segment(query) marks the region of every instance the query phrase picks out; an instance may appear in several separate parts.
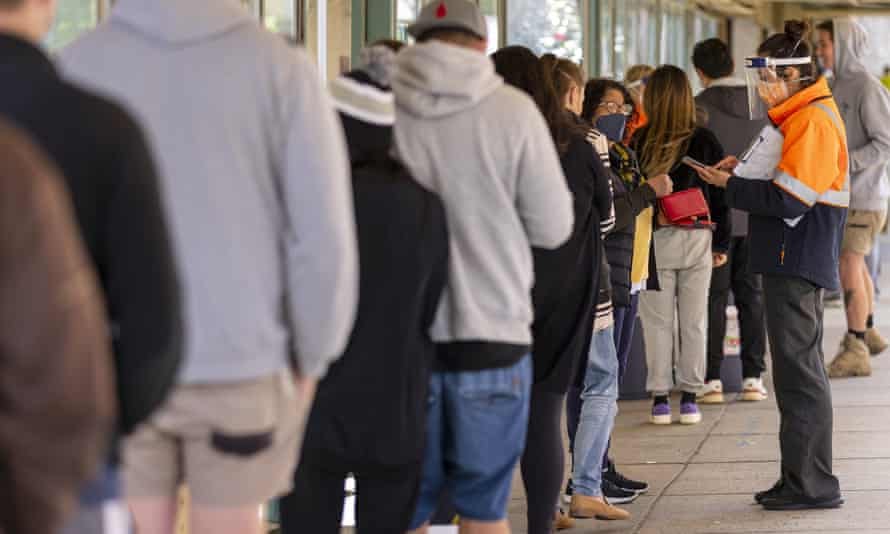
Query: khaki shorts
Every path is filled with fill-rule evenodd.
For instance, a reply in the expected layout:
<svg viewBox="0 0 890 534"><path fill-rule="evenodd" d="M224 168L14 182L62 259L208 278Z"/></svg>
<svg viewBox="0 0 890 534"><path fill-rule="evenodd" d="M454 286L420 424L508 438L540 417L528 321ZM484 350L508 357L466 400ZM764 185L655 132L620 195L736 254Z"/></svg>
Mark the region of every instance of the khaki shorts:
<svg viewBox="0 0 890 534"><path fill-rule="evenodd" d="M842 252L850 252L864 256L869 255L872 251L877 237L882 230L886 221L887 211L871 211L849 210L842 245Z"/></svg>
<svg viewBox="0 0 890 534"><path fill-rule="evenodd" d="M184 385L176 387L164 405L124 443L123 473L125 492L128 497L175 497L180 484L187 484L193 502L198 505L217 507L239 507L259 505L290 490L298 456L308 407L301 404L289 372L270 377L237 383L206 385Z"/></svg>

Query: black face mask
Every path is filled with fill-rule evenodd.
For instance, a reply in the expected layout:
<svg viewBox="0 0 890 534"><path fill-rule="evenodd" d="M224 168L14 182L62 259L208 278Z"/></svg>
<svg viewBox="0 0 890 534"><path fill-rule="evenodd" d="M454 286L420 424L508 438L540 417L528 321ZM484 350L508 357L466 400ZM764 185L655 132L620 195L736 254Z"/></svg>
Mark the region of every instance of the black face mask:
<svg viewBox="0 0 890 534"><path fill-rule="evenodd" d="M596 129L605 134L609 141L616 142L621 142L623 139L628 117L620 113L616 114L605 115L596 119L595 125Z"/></svg>

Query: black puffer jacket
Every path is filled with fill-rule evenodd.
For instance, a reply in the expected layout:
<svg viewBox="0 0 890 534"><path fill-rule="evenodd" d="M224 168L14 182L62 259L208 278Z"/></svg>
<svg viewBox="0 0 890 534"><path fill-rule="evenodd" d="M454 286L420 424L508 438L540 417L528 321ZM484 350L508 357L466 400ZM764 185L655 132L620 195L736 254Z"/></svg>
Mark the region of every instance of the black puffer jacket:
<svg viewBox="0 0 890 534"><path fill-rule="evenodd" d="M615 213L615 228L605 239L605 252L609 263L612 294L612 300L615 307L629 307L631 303L631 273L634 249L634 239L636 228L636 217L647 208L655 204L656 194L653 188L644 182L637 163L635 154L628 148L621 145L613 145L610 152ZM650 258L654 258L654 254L650 254ZM654 267L650 272L655 273Z"/></svg>

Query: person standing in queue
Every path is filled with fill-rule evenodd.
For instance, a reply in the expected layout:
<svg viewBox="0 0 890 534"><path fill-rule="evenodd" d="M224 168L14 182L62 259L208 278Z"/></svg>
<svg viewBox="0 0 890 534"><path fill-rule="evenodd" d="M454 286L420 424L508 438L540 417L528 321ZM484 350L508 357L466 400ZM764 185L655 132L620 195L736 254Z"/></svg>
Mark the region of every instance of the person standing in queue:
<svg viewBox="0 0 890 534"><path fill-rule="evenodd" d="M766 336L763 306L762 283L759 276L750 272L747 266L751 251L748 236L748 214L740 210L731 210L732 232L727 265L713 269L709 292L708 359L705 387L699 394L699 402L703 404L720 404L724 402L722 372L727 324L727 307L730 290L737 310L741 337L742 387L741 401L766 401L767 395L761 376L765 369ZM693 63L704 90L696 98L696 106L705 111L707 118L703 125L714 132L727 154L741 154L768 122L764 120L750 120L745 80L732 77L735 66L729 46L720 39L712 38L696 44L693 53Z"/></svg>
<svg viewBox="0 0 890 534"><path fill-rule="evenodd" d="M564 468L564 448L560 430L562 409L575 370L590 344L591 337L590 318L596 311L598 279L602 258L601 229L612 226L612 198L608 173L590 142L600 134L576 120L557 91L559 71L557 67L537 58L531 50L521 46L509 46L492 55L496 71L510 85L525 92L534 99L552 132L569 188L573 193L574 221L572 236L565 244L554 250L534 248L535 283L532 294L535 316L532 326L534 379L531 393L528 439L521 460L521 471L527 497L528 533L544 534L572 526L572 520L561 514L554 519ZM574 84L573 101L579 105L582 93Z"/></svg>
<svg viewBox="0 0 890 534"><path fill-rule="evenodd" d="M784 33L773 35L760 46L757 57L748 59L749 96L752 113L763 103L782 137L781 157L771 179L749 179L725 172L728 168L742 174L736 158L728 157L714 168L696 167L701 178L713 185L725 188L728 205L749 212L751 248L761 253L751 256L751 271L763 275L767 327L771 349L775 390L780 416L781 477L772 489L756 494L754 498L768 510L795 510L838 507L843 504L838 479L832 474L832 400L822 347L823 321L823 290L839 287L838 260L849 198L846 132L830 88L813 63L805 22L787 21Z"/></svg>
<svg viewBox="0 0 890 534"><path fill-rule="evenodd" d="M640 311L646 348L647 390L652 393L653 403L650 421L658 425L667 425L673 422L669 398L674 385L681 393L680 424L698 424L703 419L695 398L703 387L706 369L706 350L708 291L712 268L725 264L731 233L731 222L722 191L700 180L696 173L682 162L686 156L709 165L724 159L723 148L712 131L696 126L696 110L691 87L685 72L676 66L660 66L650 77L643 102L651 121L635 134L632 147L639 156L641 169L646 176L670 175L676 192L699 189L714 224L698 221L689 224L675 223L668 220L661 208L658 212L658 223L654 235L659 291L647 291L640 295ZM679 345L675 347L675 330L679 330Z"/></svg>
<svg viewBox="0 0 890 534"><path fill-rule="evenodd" d="M868 71L869 36L864 27L852 18L839 18L818 24L816 54L822 68L833 70L831 90L837 103L846 130L849 153L851 202L841 246L840 273L848 330L829 369L830 378L868 376L872 373L870 357L882 354L888 347L888 342L874 325L875 281L865 259L879 250L878 237L886 223L888 199L890 192L886 168L890 150L890 98L879 80Z"/></svg>

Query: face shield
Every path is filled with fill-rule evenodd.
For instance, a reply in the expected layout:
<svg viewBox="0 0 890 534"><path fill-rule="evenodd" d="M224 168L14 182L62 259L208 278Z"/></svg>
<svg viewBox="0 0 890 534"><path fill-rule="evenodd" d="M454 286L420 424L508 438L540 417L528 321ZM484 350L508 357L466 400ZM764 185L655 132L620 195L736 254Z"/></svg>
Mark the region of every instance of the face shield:
<svg viewBox="0 0 890 534"><path fill-rule="evenodd" d="M631 82L625 84L626 89L628 90L635 102L642 102L643 97L643 93L650 77L646 76L639 80Z"/></svg>
<svg viewBox="0 0 890 534"><path fill-rule="evenodd" d="M767 111L783 103L796 91L800 82L811 79L800 77L800 66L813 63L811 57L790 58L748 57L746 61L746 74L748 97L749 113L751 120L761 120L767 118Z"/></svg>

